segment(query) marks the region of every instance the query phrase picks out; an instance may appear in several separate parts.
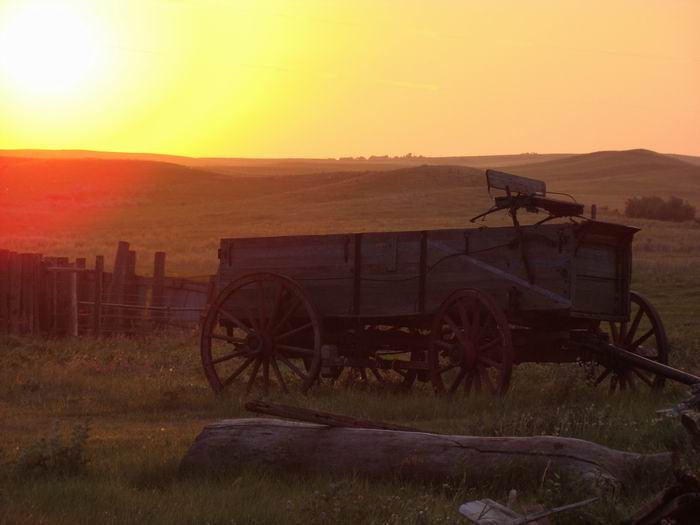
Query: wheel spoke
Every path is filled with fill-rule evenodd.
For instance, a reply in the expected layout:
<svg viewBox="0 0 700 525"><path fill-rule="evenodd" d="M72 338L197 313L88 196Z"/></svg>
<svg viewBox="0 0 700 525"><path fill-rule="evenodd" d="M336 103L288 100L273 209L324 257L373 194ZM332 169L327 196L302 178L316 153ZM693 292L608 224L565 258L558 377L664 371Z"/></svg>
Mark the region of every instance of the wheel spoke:
<svg viewBox="0 0 700 525"><path fill-rule="evenodd" d="M256 359L254 366L246 386L246 393L249 393L254 383L258 373L259 367L260 369L261 359Z"/></svg>
<svg viewBox="0 0 700 525"><path fill-rule="evenodd" d="M632 368L632 369L637 376L645 383L651 388L654 388L654 384L652 380L644 373L639 369L637 368Z"/></svg>
<svg viewBox="0 0 700 525"><path fill-rule="evenodd" d="M484 352L491 349L492 348L501 344L500 338L497 338L479 347L478 348L478 352Z"/></svg>
<svg viewBox="0 0 700 525"><path fill-rule="evenodd" d="M459 372L453 381L448 390L448 395L452 395L455 392L459 385L468 373L468 368L461 368Z"/></svg>
<svg viewBox="0 0 700 525"><path fill-rule="evenodd" d="M276 334L285 324L296 310L302 301L299 297L294 297L294 300L292 304L283 315L282 319L271 331L272 334Z"/></svg>
<svg viewBox="0 0 700 525"><path fill-rule="evenodd" d="M248 307L248 318L253 328L256 332L261 332L262 330L259 320L254 311L252 307Z"/></svg>
<svg viewBox="0 0 700 525"><path fill-rule="evenodd" d="M450 370L459 366L460 365L454 364L450 364L442 367L437 370L437 373L440 375Z"/></svg>
<svg viewBox="0 0 700 525"><path fill-rule="evenodd" d="M488 369L481 367L477 367L477 372L481 374L484 381L490 390L493 395L497 395L497 389L493 382Z"/></svg>
<svg viewBox="0 0 700 525"><path fill-rule="evenodd" d="M444 316L445 321L450 329L464 346L466 346L466 341L462 332L447 312Z"/></svg>
<svg viewBox="0 0 700 525"><path fill-rule="evenodd" d="M310 322L300 327L296 328L295 328L278 336L274 337L276 341L282 340L293 335L313 327L313 324L314 323Z"/></svg>
<svg viewBox="0 0 700 525"><path fill-rule="evenodd" d="M457 309L462 329L466 333L471 333L471 327L467 315L464 305L462 301L457 303Z"/></svg>
<svg viewBox="0 0 700 525"><path fill-rule="evenodd" d="M250 357L242 364L223 382L223 387L227 386L233 382L255 359L255 357Z"/></svg>
<svg viewBox="0 0 700 525"><path fill-rule="evenodd" d="M467 376L464 383L464 393L468 396L471 392L473 381L474 375L472 370L467 375Z"/></svg>
<svg viewBox="0 0 700 525"><path fill-rule="evenodd" d="M267 396L269 395L269 358L265 358L263 364L263 375L264 391L264 395Z"/></svg>
<svg viewBox="0 0 700 525"><path fill-rule="evenodd" d="M608 377L612 371L612 369L605 369L598 377L593 385L597 386L602 382Z"/></svg>
<svg viewBox="0 0 700 525"><path fill-rule="evenodd" d="M215 365L220 363L226 361L247 355L245 351L237 350L235 351L224 355L218 358L212 360L211 363Z"/></svg>
<svg viewBox="0 0 700 525"><path fill-rule="evenodd" d="M366 383L368 380L366 373L366 371L364 367L359 368L359 369L361 380Z"/></svg>
<svg viewBox="0 0 700 525"><path fill-rule="evenodd" d="M300 369L295 365L283 354L279 354L279 357L282 362L300 378L304 381L308 379L307 375L300 371Z"/></svg>
<svg viewBox="0 0 700 525"><path fill-rule="evenodd" d="M381 383L386 383L385 379L381 376L376 366L372 366L371 368L370 366L370 370L377 380L377 381Z"/></svg>
<svg viewBox="0 0 700 525"><path fill-rule="evenodd" d="M480 361L486 365L492 367L499 369L502 367L502 364L490 358L483 355L478 355L478 361Z"/></svg>
<svg viewBox="0 0 700 525"><path fill-rule="evenodd" d="M475 306L472 317L473 318L472 335L472 340L476 341L481 331L481 305L479 301L475 301Z"/></svg>
<svg viewBox="0 0 700 525"><path fill-rule="evenodd" d="M267 326L267 316L265 308L264 293L263 285L261 280L257 280L256 284L258 300L259 324L262 330Z"/></svg>
<svg viewBox="0 0 700 525"><path fill-rule="evenodd" d="M650 329L633 343L632 343L628 349L629 351L633 351L643 343L652 335L654 334L655 330L653 327Z"/></svg>
<svg viewBox="0 0 700 525"><path fill-rule="evenodd" d="M640 306L638 311L626 335L625 342L627 345L633 340L644 312L641 306Z"/></svg>
<svg viewBox="0 0 700 525"><path fill-rule="evenodd" d="M226 311L227 310L220 309L218 313L222 315L232 322L241 329L247 333L251 333L251 327L246 325L236 317L232 314Z"/></svg>
<svg viewBox="0 0 700 525"><path fill-rule="evenodd" d="M617 326L614 322L610 321L609 324L610 329L612 337L613 343L615 343L619 342L620 338L619 337L619 332L617 328Z"/></svg>
<svg viewBox="0 0 700 525"><path fill-rule="evenodd" d="M473 375L474 389L476 394L480 394L481 392L481 377L479 373L478 368L473 371L472 377Z"/></svg>
<svg viewBox="0 0 700 525"><path fill-rule="evenodd" d="M268 331L274 327L274 324L277 319L281 305L282 305L285 291L285 287L284 287L282 282L279 281L277 290L275 295L275 299L272 312L268 321L268 326L267 324Z"/></svg>
<svg viewBox="0 0 700 525"><path fill-rule="evenodd" d="M297 353L305 355L313 356L317 353L312 349L295 346L289 345L279 344L275 344L275 349L279 349L286 350Z"/></svg>
<svg viewBox="0 0 700 525"><path fill-rule="evenodd" d="M247 342L245 339L238 338L227 336L216 334L211 334L210 338L220 340L232 343L243 344Z"/></svg>
<svg viewBox="0 0 700 525"><path fill-rule="evenodd" d="M288 392L287 386L279 369L279 367L275 358L274 355L271 358L271 362L274 373L283 391L286 393Z"/></svg>

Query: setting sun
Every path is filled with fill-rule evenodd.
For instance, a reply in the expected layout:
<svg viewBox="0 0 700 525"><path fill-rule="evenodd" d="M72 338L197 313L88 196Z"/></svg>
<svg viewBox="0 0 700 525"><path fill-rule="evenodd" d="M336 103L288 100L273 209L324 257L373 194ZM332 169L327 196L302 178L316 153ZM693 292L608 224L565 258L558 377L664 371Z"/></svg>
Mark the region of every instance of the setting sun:
<svg viewBox="0 0 700 525"><path fill-rule="evenodd" d="M11 8L0 26L0 68L3 76L14 89L29 97L45 96L50 97L78 96L83 89L93 81L100 64L101 36L89 14L65 3L45 2L18 3Z"/></svg>

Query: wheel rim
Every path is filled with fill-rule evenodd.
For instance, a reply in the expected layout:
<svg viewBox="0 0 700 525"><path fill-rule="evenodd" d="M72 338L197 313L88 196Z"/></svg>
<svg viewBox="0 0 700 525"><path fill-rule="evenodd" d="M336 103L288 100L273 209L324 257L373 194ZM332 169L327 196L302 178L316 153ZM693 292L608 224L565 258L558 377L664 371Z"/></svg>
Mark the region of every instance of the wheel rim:
<svg viewBox="0 0 700 525"><path fill-rule="evenodd" d="M289 278L273 274L251 274L231 283L221 292L207 314L202 332L201 345L201 357L207 379L215 392L219 393L236 381L244 382L247 394L257 386L267 395L272 387L286 392L294 385L299 385L305 393L316 379L320 370L321 354L321 325L319 316L301 287Z"/></svg>
<svg viewBox="0 0 700 525"><path fill-rule="evenodd" d="M612 344L623 349L667 365L669 351L666 333L659 314L652 304L641 294L630 291L630 321L618 322L610 322L602 325L598 328L607 334ZM611 392L629 389L635 390L638 384L644 385L653 390L663 389L665 378L619 362L603 364L603 371L598 374L594 381L594 386L607 385Z"/></svg>
<svg viewBox="0 0 700 525"><path fill-rule="evenodd" d="M435 316L428 358L432 384L437 393L454 394L461 386L466 394L485 392L494 395L503 395L509 387L512 368L513 354L510 328L507 319L496 303L484 293L476 290L460 290L447 298Z"/></svg>

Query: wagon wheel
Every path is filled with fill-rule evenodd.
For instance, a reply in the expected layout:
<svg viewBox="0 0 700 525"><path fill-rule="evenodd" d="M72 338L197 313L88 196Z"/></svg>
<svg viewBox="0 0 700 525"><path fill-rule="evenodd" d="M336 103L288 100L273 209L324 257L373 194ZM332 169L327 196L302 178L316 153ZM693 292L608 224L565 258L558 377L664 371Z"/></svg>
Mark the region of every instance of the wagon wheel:
<svg viewBox="0 0 700 525"><path fill-rule="evenodd" d="M201 357L206 377L214 391L218 393L237 380L245 381L247 393L259 382L266 396L272 385L286 392L291 385L298 384L305 393L318 377L321 361L321 324L319 316L301 287L289 278L274 274L260 273L245 276L233 282L223 289L210 309L204 322L201 339Z"/></svg>
<svg viewBox="0 0 700 525"><path fill-rule="evenodd" d="M456 291L445 300L435 316L428 358L432 384L437 393L445 392L451 396L461 385L466 394L484 392L495 395L503 395L509 387L513 361L513 352L510 329L507 318L490 296L477 290L466 289Z"/></svg>
<svg viewBox="0 0 700 525"><path fill-rule="evenodd" d="M346 372L344 378L345 382L357 382L368 384L375 382L380 384L393 386L403 390L410 389L418 376L417 370L405 369L400 366L402 361L425 361L425 350L398 349L387 347L356 348L354 353L363 355L361 362L344 367ZM385 330L395 329L398 327L382 326ZM367 325L367 328L381 329L380 327ZM414 333L416 329L408 328L409 333ZM343 373L342 369L338 373L339 378Z"/></svg>
<svg viewBox="0 0 700 525"><path fill-rule="evenodd" d="M368 366L358 366L350 368L350 374L353 379L358 379L362 382L368 384L375 381L380 384L391 385L403 389L410 389L416 380L417 374L415 370L407 370L399 368L383 368L371 362ZM374 353L374 361L378 359L385 361L399 361L391 358L396 354L389 354L378 351ZM415 357L419 355L416 350L412 352L403 352L404 355L411 354L411 360L418 360L422 357Z"/></svg>
<svg viewBox="0 0 700 525"><path fill-rule="evenodd" d="M610 322L600 327L601 330L607 332L612 344L623 349L664 364L668 364L668 356L669 350L666 333L660 316L655 308L645 297L638 293L630 291L630 298L631 302L630 315L631 322ZM595 387L607 382L610 393L617 390L636 389L637 384L645 385L653 390L659 390L663 388L665 380L663 376L654 374L620 362L604 363L604 369L594 381Z"/></svg>

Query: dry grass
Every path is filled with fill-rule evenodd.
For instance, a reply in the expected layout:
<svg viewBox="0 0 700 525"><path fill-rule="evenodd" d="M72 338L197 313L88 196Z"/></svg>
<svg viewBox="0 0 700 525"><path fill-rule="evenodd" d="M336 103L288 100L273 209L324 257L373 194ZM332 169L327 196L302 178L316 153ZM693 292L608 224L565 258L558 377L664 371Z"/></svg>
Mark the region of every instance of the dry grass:
<svg viewBox="0 0 700 525"><path fill-rule="evenodd" d="M220 418L241 416L244 394L237 387L220 400L213 397L202 376L194 334L161 339L96 341L87 340L48 341L7 338L0 340L0 446L6 463L51 430L52 421L58 419L68 427L89 419L92 433L85 452L90 461L84 477L16 479L6 467L0 479L0 523L193 523L462 523L455 510L460 502L484 496L504 501L511 487L520 490L522 501L556 505L583 496L578 484L540 473L514 474L508 478L429 485L406 483L397 480L373 481L246 471L218 480L177 479L177 462L204 424ZM138 251L167 250L171 269L181 274L199 275L214 271L219 237L228 235L452 227L465 227L468 217L489 204L481 182L468 170L426 179L415 174L412 183L391 194L396 179L384 179L380 197L368 198L379 181L356 174L328 176L323 181L301 178L292 184L265 187L269 180L246 183L218 195L209 187L191 188L190 198L172 189L158 198L153 194L138 195L139 205L123 211L103 203L108 212L85 228L64 229L49 235L39 229L1 236L2 246L70 256L112 255L117 239L130 240ZM328 385L315 389L309 398L292 394L285 402L440 431L481 435L559 434L587 439L621 449L642 452L676 450L686 465L695 462L679 423L655 420L655 410L675 404L684 390L673 385L661 395L642 393L610 396L585 384L583 371L576 366L527 365L515 370L513 391L503 399L437 399L421 387L402 395L379 389L345 389ZM672 364L700 373L700 278L700 227L623 219L609 212L601 218L641 226L635 245L634 288L648 295L664 317L672 346ZM562 517L558 523L609 523L619 520L652 494L665 480L640 479L639 484L611 495L575 516ZM149 259L140 260L142 271L148 271Z"/></svg>

